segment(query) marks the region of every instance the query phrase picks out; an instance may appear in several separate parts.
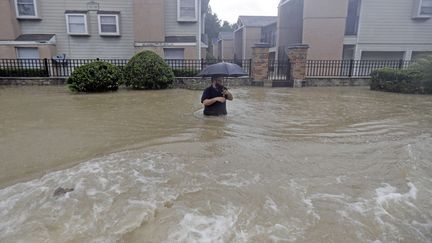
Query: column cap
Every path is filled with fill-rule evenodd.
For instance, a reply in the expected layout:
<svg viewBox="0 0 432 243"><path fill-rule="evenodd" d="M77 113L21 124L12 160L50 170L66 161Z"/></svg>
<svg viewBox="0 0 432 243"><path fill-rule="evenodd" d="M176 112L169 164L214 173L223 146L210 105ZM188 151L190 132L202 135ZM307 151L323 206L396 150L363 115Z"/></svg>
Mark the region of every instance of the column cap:
<svg viewBox="0 0 432 243"><path fill-rule="evenodd" d="M252 47L255 48L270 48L270 44L266 43L257 43Z"/></svg>
<svg viewBox="0 0 432 243"><path fill-rule="evenodd" d="M309 49L309 45L307 44L294 44L286 46L287 51L288 50L293 49Z"/></svg>

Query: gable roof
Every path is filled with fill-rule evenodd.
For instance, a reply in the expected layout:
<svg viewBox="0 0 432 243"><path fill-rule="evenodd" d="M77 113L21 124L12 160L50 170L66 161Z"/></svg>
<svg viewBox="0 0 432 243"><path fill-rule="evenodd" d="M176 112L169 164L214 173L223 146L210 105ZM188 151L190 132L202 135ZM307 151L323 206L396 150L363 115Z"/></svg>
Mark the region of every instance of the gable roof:
<svg viewBox="0 0 432 243"><path fill-rule="evenodd" d="M249 27L261 27L269 25L273 23L277 22L277 16L239 16L239 20L244 26Z"/></svg>

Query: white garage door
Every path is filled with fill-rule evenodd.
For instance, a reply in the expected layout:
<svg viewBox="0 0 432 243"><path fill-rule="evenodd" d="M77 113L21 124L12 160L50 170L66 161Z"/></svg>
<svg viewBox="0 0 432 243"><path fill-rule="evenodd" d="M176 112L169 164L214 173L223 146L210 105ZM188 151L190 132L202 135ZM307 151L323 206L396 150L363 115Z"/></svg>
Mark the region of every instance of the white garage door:
<svg viewBox="0 0 432 243"><path fill-rule="evenodd" d="M164 52L165 59L184 59L184 48L166 48L165 47Z"/></svg>
<svg viewBox="0 0 432 243"><path fill-rule="evenodd" d="M40 59L39 52L38 48L17 48L17 55L19 59Z"/></svg>

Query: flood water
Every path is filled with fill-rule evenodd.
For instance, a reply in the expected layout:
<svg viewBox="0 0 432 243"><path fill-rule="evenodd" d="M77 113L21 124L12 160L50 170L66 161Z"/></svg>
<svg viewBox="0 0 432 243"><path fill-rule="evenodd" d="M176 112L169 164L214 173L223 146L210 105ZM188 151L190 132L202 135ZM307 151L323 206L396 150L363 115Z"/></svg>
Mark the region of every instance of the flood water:
<svg viewBox="0 0 432 243"><path fill-rule="evenodd" d="M315 88L293 89L237 88L232 90L236 100L228 104L229 116L222 118L206 118L201 116L200 91L174 90L147 92L123 91L108 94L72 95L63 87L0 87L0 242L377 242L432 242L432 97L373 92L365 88ZM58 187L73 188L72 192L54 197L53 193Z"/></svg>

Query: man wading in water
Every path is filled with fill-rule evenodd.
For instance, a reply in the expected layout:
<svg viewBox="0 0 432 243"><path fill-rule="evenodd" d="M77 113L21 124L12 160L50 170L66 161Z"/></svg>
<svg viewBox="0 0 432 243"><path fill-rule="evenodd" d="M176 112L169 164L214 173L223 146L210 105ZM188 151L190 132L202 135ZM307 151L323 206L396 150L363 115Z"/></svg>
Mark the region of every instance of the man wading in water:
<svg viewBox="0 0 432 243"><path fill-rule="evenodd" d="M233 97L226 87L225 88L222 84L223 77L212 77L212 82L211 86L205 89L202 95L201 102L204 106L204 115L209 116L214 116L227 115L226 104L226 100L232 101Z"/></svg>

